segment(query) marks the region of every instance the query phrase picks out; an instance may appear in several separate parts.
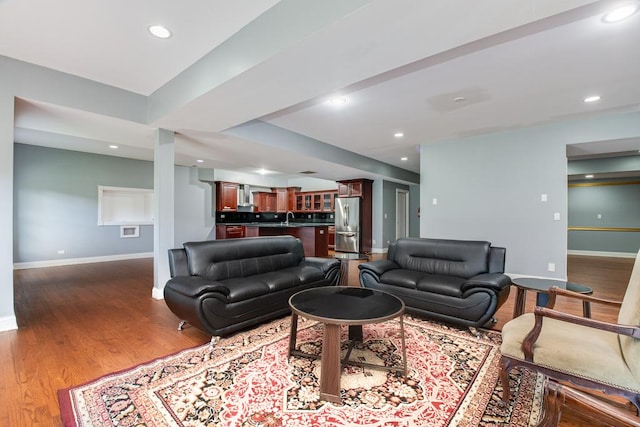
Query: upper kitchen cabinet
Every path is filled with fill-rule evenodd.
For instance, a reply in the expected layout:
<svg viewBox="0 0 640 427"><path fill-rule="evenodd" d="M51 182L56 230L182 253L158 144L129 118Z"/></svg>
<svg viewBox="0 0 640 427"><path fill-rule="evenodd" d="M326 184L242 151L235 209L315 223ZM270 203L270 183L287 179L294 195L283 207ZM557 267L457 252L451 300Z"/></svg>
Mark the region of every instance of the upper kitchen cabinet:
<svg viewBox="0 0 640 427"><path fill-rule="evenodd" d="M284 187L282 188L272 188L272 192L275 193L276 199L276 212L283 212L294 211L296 207L296 193L301 189L298 187Z"/></svg>
<svg viewBox="0 0 640 427"><path fill-rule="evenodd" d="M257 208L257 212L275 212L277 209L277 196L275 193L265 192L254 192L254 203Z"/></svg>
<svg viewBox="0 0 640 427"><path fill-rule="evenodd" d="M333 212L334 208L334 199L337 194L336 190L328 190L324 191L297 192L295 195L293 210L299 212Z"/></svg>
<svg viewBox="0 0 640 427"><path fill-rule="evenodd" d="M238 190L239 184L230 182L220 181L215 181L216 193L216 211L237 211L238 201Z"/></svg>
<svg viewBox="0 0 640 427"><path fill-rule="evenodd" d="M349 180L337 181L338 185L338 197L363 197L371 186L372 181L367 179L356 179L354 180Z"/></svg>

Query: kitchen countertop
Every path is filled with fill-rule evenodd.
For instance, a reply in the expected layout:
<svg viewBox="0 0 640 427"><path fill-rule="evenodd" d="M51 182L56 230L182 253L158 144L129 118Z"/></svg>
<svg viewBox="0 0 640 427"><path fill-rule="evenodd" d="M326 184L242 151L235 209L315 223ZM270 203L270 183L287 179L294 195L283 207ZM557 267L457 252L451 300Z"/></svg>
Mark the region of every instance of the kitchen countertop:
<svg viewBox="0 0 640 427"><path fill-rule="evenodd" d="M246 227L274 228L286 228L309 227L334 226L334 223L304 223L290 222L289 224L276 222L271 223L244 223L224 224L227 225L242 225Z"/></svg>

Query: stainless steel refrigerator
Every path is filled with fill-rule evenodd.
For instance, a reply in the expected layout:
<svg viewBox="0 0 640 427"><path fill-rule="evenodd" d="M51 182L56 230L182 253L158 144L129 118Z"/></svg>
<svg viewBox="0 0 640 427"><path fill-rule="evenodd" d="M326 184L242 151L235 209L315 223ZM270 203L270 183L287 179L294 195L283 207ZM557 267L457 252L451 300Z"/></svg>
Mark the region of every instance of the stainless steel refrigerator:
<svg viewBox="0 0 640 427"><path fill-rule="evenodd" d="M335 198L335 251L340 252L351 252L356 253L360 252L360 226L361 222L360 213L360 198Z"/></svg>

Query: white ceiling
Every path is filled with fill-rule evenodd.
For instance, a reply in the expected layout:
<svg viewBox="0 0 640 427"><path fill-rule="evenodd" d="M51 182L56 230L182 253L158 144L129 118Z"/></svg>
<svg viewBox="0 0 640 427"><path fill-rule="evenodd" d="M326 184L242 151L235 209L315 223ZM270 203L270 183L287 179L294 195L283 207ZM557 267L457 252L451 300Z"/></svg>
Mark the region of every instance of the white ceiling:
<svg viewBox="0 0 640 427"><path fill-rule="evenodd" d="M463 0L351 0L350 8L336 0L319 3L312 0L192 0L186 4L168 0L111 1L85 0L0 0L0 54L124 89L155 99L186 78L185 70L212 80L210 86L161 112L146 125L27 99L16 100L16 142L152 160L155 127L176 130L176 162L187 166L202 158L202 166L235 170L263 168L289 174L313 169L320 178L335 179L376 175L380 165L368 165L366 157L419 174L418 145L569 119L640 109L640 55L636 54L640 33L640 13L616 25L601 22L603 12L617 2L585 0L493 0L470 2ZM246 139L226 130L256 119L363 156L357 163L344 161L344 151L327 149L322 152ZM640 139L623 141L597 141L568 151L580 156L607 152L640 150ZM147 26L161 22L174 32L169 40L155 39L146 32ZM198 60L205 57L224 66L218 75L198 74ZM279 10L282 25L263 28L262 14ZM345 95L349 102L336 108L326 102L335 93ZM594 93L603 96L600 102L585 105L583 98ZM228 46L241 46L236 55L229 56ZM110 142L119 145L117 152L108 148ZM394 132L404 132L402 139L393 138Z"/></svg>

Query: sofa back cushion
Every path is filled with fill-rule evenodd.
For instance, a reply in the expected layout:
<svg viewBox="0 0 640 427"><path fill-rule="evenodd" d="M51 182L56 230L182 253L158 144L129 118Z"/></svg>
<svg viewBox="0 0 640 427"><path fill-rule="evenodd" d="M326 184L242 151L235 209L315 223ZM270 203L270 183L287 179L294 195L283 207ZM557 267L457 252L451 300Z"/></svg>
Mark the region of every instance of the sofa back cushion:
<svg viewBox="0 0 640 427"><path fill-rule="evenodd" d="M389 247L388 259L398 264L400 268L432 274L469 278L489 271L489 258L491 246L490 242L416 238L401 238Z"/></svg>
<svg viewBox="0 0 640 427"><path fill-rule="evenodd" d="M272 272L299 265L304 259L304 253L302 244L300 240L291 236L276 236L272 237L260 237L183 243L187 255L190 274L218 281L264 273Z"/></svg>

